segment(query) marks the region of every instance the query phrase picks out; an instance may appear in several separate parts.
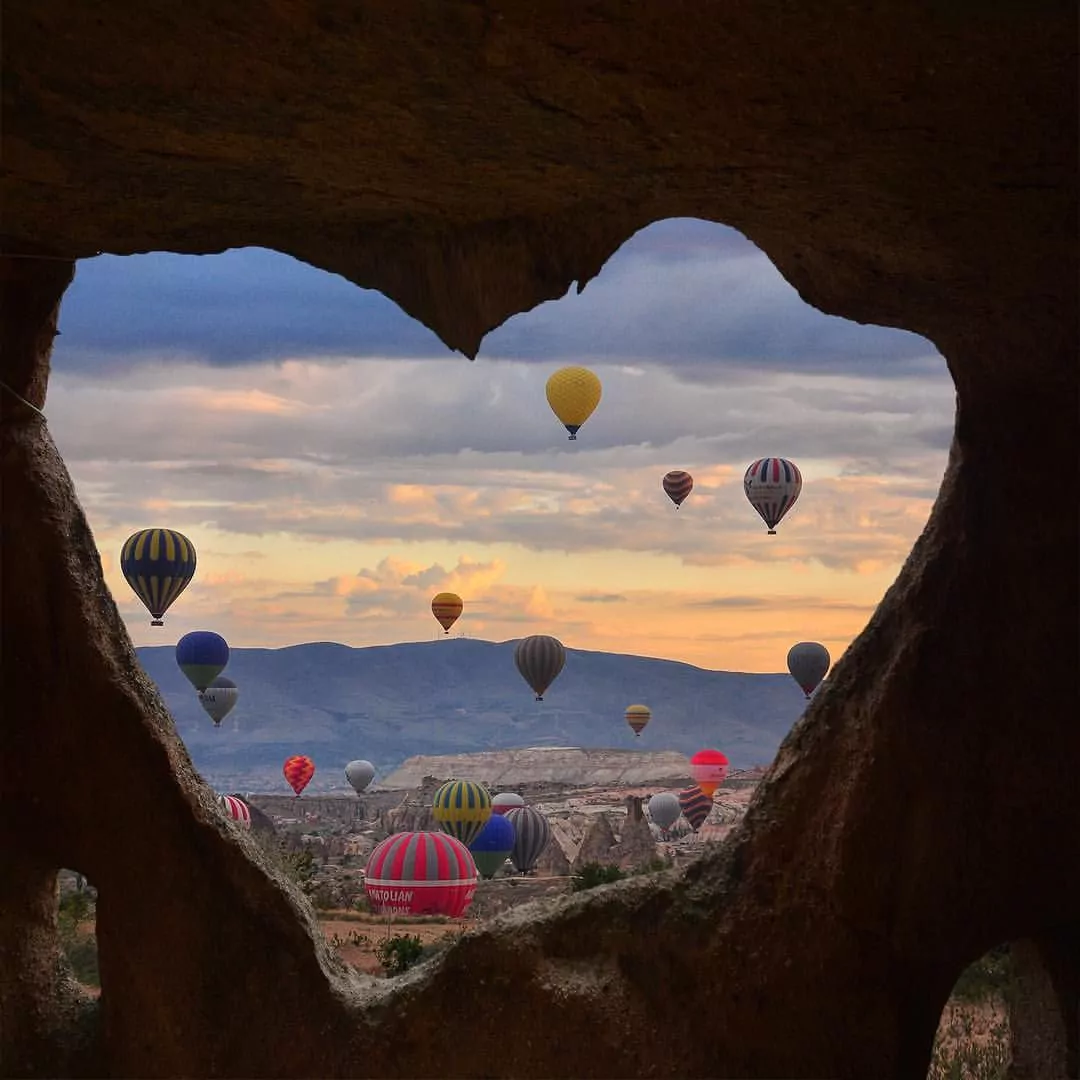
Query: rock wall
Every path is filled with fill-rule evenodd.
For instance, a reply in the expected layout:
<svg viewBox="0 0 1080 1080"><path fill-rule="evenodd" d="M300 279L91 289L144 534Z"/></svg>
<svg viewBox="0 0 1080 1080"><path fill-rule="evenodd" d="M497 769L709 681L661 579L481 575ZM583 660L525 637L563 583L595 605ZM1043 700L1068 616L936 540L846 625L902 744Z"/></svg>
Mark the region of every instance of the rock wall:
<svg viewBox="0 0 1080 1080"><path fill-rule="evenodd" d="M388 7L284 3L78 5L10 0L5 6L3 219L0 223L3 692L0 787L0 1068L6 1076L755 1076L922 1077L940 1010L961 968L1000 940L1038 938L1075 1076L1075 930L1080 901L1080 737L1077 715L1077 288L1075 4L799 5L681 3L492 6L405 0ZM691 215L730 223L756 241L808 301L831 313L926 334L944 354L957 387L957 421L948 467L931 518L892 589L785 742L737 833L687 870L510 913L399 981L378 985L342 967L328 952L304 902L216 812L155 689L141 673L66 470L42 418L57 308L77 256L151 249L204 252L251 244L273 247L382 290L467 354L505 317L589 280L623 239L656 218ZM65 975L56 944L55 887L58 868L78 869L97 889L102 998L87 1001ZM707 1040L696 1017L704 996L712 1002Z"/></svg>

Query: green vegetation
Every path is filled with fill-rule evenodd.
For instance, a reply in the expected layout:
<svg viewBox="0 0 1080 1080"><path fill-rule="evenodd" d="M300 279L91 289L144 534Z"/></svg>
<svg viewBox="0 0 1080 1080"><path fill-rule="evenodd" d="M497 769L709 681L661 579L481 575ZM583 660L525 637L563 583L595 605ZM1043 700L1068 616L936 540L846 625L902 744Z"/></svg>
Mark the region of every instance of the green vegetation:
<svg viewBox="0 0 1080 1080"><path fill-rule="evenodd" d="M953 990L953 998L966 1002L979 1003L1003 994L1011 977L1011 968L1009 948L1006 943L991 950L970 966L962 973Z"/></svg>
<svg viewBox="0 0 1080 1080"><path fill-rule="evenodd" d="M94 917L95 911L94 898L88 890L80 889L68 893L60 899L58 910L58 927L61 946L76 979L85 985L96 987L100 986L97 943L93 930L86 930L83 925Z"/></svg>
<svg viewBox="0 0 1080 1080"><path fill-rule="evenodd" d="M626 876L620 868L614 865L607 865L596 862L590 862L581 865L573 873L570 885L571 891L576 892L584 891L601 885L621 880Z"/></svg>
<svg viewBox="0 0 1080 1080"><path fill-rule="evenodd" d="M593 862L582 864L572 874L570 888L575 893L630 877L655 873L669 869L671 865L669 861L659 855L625 872L617 866Z"/></svg>
<svg viewBox="0 0 1080 1080"><path fill-rule="evenodd" d="M418 936L412 935L395 935L382 940L376 948L376 956L388 975L394 976L403 973L420 959L424 952L424 948Z"/></svg>

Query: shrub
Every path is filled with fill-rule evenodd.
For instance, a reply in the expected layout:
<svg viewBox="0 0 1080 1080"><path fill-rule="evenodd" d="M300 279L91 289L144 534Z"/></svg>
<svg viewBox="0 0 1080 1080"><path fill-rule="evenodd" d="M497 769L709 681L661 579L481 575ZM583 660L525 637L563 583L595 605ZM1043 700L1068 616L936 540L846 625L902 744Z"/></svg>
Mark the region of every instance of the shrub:
<svg viewBox="0 0 1080 1080"><path fill-rule="evenodd" d="M1009 981L1011 973L1010 955L1008 945L1003 944L991 950L964 970L954 988L953 997L961 1001L978 1003L1003 993Z"/></svg>
<svg viewBox="0 0 1080 1080"><path fill-rule="evenodd" d="M620 868L614 865L605 865L594 861L580 865L573 873L571 880L571 890L575 892L587 890L605 884L620 880L626 876Z"/></svg>
<svg viewBox="0 0 1080 1080"><path fill-rule="evenodd" d="M402 973L419 960L424 951L419 937L414 935L395 935L382 940L376 948L376 956L386 972L392 976Z"/></svg>
<svg viewBox="0 0 1080 1080"><path fill-rule="evenodd" d="M94 931L86 932L80 926L94 916L95 908L90 894L82 889L66 894L60 901L58 907L58 928L61 947L76 979L85 985L100 986L97 943Z"/></svg>

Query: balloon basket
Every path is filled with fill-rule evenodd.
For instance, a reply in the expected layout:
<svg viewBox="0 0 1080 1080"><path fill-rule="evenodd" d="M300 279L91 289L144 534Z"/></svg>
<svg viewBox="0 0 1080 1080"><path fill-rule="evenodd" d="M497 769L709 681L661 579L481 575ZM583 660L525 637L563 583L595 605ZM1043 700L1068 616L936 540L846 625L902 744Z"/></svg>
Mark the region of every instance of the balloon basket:
<svg viewBox="0 0 1080 1080"><path fill-rule="evenodd" d="M152 619L150 622L150 626L155 627L163 627L163 620L157 619Z"/></svg>

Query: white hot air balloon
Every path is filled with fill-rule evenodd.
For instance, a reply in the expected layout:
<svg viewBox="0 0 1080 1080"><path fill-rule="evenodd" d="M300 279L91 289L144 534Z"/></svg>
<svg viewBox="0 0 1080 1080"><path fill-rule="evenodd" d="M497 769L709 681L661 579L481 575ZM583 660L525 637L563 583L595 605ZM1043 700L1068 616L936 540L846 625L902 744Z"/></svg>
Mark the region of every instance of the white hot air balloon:
<svg viewBox="0 0 1080 1080"><path fill-rule="evenodd" d="M375 775L375 768L371 762L359 758L348 763L345 768L345 776L358 795L368 787Z"/></svg>
<svg viewBox="0 0 1080 1080"><path fill-rule="evenodd" d="M211 681L207 687L198 694L200 703L217 727L234 707L238 701L239 691L236 685L231 679L219 675Z"/></svg>
<svg viewBox="0 0 1080 1080"><path fill-rule="evenodd" d="M673 826L682 814L682 809L677 795L671 792L659 792L650 798L648 804L648 811L653 821L665 832Z"/></svg>

